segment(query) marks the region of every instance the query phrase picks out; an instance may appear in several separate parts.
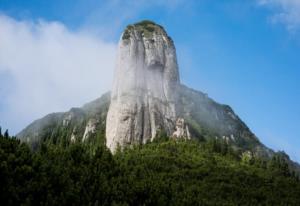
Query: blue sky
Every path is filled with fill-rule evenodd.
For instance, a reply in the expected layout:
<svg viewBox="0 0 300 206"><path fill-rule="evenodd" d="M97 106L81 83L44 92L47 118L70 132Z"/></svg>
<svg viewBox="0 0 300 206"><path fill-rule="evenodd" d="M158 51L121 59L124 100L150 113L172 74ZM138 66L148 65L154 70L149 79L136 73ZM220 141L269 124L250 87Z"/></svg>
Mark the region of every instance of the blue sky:
<svg viewBox="0 0 300 206"><path fill-rule="evenodd" d="M154 0L128 1L114 0L110 1L90 0L54 0L50 1L30 0L0 0L0 125L15 134L32 121L50 112L67 110L73 106L79 106L99 96L110 88L113 71L115 54L118 40L123 29L128 24L145 19L150 19L164 26L176 45L181 77L181 81L190 87L203 91L220 103L229 104L259 138L266 145L276 150L284 150L295 160L300 161L300 132L299 128L300 118L300 57L300 1L296 0L200 0L196 1L170 0L162 1Z"/></svg>

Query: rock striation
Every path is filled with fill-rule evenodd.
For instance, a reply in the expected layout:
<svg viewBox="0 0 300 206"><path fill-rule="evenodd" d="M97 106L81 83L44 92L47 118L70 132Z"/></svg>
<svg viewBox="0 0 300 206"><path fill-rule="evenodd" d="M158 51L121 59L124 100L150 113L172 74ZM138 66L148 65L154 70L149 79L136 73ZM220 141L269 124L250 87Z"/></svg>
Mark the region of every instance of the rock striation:
<svg viewBox="0 0 300 206"><path fill-rule="evenodd" d="M123 33L119 43L118 53L114 79L111 95L111 101L107 117L106 126L106 145L111 151L115 151L118 146L122 147L129 144L142 143L153 140L157 134L161 129L169 135L173 134L176 125L176 111L177 89L180 83L175 47L173 42L162 27L149 21L144 21L137 24L129 25Z"/></svg>

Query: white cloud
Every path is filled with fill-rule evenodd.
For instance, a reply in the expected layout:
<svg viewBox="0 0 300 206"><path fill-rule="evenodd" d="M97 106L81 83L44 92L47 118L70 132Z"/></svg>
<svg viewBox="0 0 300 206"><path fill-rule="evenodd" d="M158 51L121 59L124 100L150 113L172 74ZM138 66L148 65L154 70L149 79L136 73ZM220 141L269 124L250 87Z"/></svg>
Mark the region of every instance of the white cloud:
<svg viewBox="0 0 300 206"><path fill-rule="evenodd" d="M115 59L116 44L105 42L97 37L82 31L75 32L69 31L62 23L41 21L36 22L30 21L19 21L0 14L0 126L7 127L15 132L17 132L33 120L51 112L68 110L71 106L79 106L99 96L110 89Z"/></svg>
<svg viewBox="0 0 300 206"><path fill-rule="evenodd" d="M300 29L300 0L258 0L259 5L266 6L274 10L275 14L271 17L272 22L277 23L282 23L286 25L288 30L292 32L294 32Z"/></svg>

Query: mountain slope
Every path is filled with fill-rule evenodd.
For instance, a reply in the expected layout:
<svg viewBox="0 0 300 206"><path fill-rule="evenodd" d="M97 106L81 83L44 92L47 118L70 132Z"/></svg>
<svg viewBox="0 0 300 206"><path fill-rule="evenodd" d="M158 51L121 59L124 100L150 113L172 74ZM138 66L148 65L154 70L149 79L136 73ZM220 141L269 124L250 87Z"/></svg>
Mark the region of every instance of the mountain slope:
<svg viewBox="0 0 300 206"><path fill-rule="evenodd" d="M65 145L71 142L81 142L85 140L91 139L95 141L97 133L101 136L99 141L104 141L105 122L109 104L110 102L110 93L106 93L99 98L91 102L86 104L80 108L73 108L69 111L64 113L53 113L33 122L18 134L16 135L21 141L29 143L35 147L42 142L47 141L51 142Z"/></svg>
<svg viewBox="0 0 300 206"><path fill-rule="evenodd" d="M216 102L203 93L189 88L181 84L179 94L180 98L177 103L179 108L178 115L186 119L186 123L189 125L191 137L198 140L203 141L213 138L223 139L237 148L244 150L250 150L256 154L266 157L271 156L272 152L260 143L258 139L239 118L229 106L220 104ZM85 105L81 108L73 108L69 111L65 113L54 113L46 116L39 120L35 121L18 134L17 137L24 141L34 144L39 141L50 140L56 142L55 136L59 136L67 142L72 142L71 137L75 136L75 141L83 141L94 138L91 136L98 131L105 130L106 115L110 101L110 93L107 93L100 98ZM84 133L94 126L94 130L90 130L84 140ZM63 137L58 133L64 131Z"/></svg>
<svg viewBox="0 0 300 206"><path fill-rule="evenodd" d="M232 145L236 147L244 150L248 150L252 151L256 155L266 157L272 156L272 151L261 144L257 137L253 134L243 121L234 113L230 106L217 103L212 99L207 96L207 94L194 90L182 85L180 88L178 105L179 111L179 115L186 119L188 124L192 130L195 137L207 139L212 137L219 138L223 139Z"/></svg>
<svg viewBox="0 0 300 206"><path fill-rule="evenodd" d="M276 153L263 145L258 139L228 105L223 105L216 102L203 93L189 88L181 84L180 89L180 97L178 101L179 107L179 116L186 118L186 124L189 126L192 139L203 141L214 139L224 140L238 152L269 159ZM105 133L106 117L110 101L110 93L107 93L97 99L87 104L80 108L73 108L69 111L64 113L53 113L33 122L17 135L20 140L29 143L35 150L42 142L50 142L62 145L68 145L73 142L83 142L97 146L105 144ZM292 161L285 155L286 160L289 162L290 168L300 174L300 168L298 164Z"/></svg>

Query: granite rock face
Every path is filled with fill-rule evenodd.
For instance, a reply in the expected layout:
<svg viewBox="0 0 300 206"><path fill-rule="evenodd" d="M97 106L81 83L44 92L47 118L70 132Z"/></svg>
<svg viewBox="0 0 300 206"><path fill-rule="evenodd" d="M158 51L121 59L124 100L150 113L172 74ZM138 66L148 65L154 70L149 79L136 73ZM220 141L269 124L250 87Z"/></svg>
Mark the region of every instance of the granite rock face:
<svg viewBox="0 0 300 206"><path fill-rule="evenodd" d="M179 85L179 75L175 47L171 39L162 27L151 22L145 21L140 23L128 26L120 38L114 81L111 96L111 102L107 116L106 127L106 145L111 151L115 151L118 145L122 147L128 144L144 143L154 138L159 130L164 130L168 135L172 135L175 129L176 115L175 105L177 97L177 89Z"/></svg>
<svg viewBox="0 0 300 206"><path fill-rule="evenodd" d="M96 131L97 120L94 119L90 119L87 123L84 134L82 140L83 143L89 136L91 134L95 133Z"/></svg>
<svg viewBox="0 0 300 206"><path fill-rule="evenodd" d="M175 139L182 138L186 140L190 140L191 139L191 135L190 134L188 125L186 124L184 119L182 118L178 118L176 121L176 129L173 134L172 137Z"/></svg>

